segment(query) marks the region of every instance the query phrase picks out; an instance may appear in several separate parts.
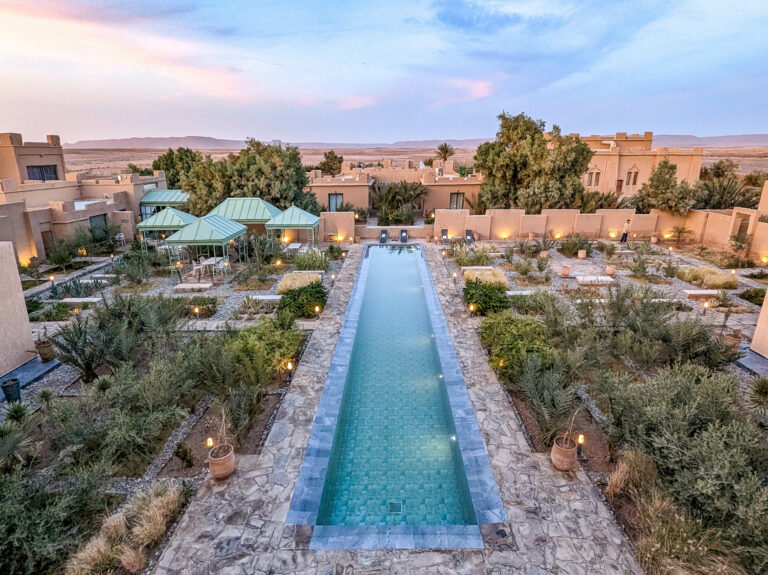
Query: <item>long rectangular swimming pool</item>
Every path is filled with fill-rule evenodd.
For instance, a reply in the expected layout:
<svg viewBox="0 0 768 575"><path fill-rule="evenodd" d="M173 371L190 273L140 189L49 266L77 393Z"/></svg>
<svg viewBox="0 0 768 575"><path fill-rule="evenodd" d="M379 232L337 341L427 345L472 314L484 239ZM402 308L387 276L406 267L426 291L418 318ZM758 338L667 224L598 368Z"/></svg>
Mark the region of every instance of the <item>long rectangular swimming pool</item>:
<svg viewBox="0 0 768 575"><path fill-rule="evenodd" d="M311 549L352 548L473 547L483 547L478 524L506 520L465 385L426 262L422 248L369 246L363 259L328 376L289 513L288 523L315 524Z"/></svg>

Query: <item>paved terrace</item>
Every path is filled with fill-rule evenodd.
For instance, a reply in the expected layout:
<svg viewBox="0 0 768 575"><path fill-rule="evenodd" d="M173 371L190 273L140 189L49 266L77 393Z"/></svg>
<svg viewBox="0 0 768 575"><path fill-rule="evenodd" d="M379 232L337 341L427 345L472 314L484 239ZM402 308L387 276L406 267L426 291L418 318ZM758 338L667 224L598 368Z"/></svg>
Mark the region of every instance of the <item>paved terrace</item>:
<svg viewBox="0 0 768 575"><path fill-rule="evenodd" d="M564 475L553 470L547 455L532 452L502 388L486 360L475 331L476 321L468 321L462 301L435 245L426 245L427 257L475 410L509 522L483 526L484 550L419 550L309 551L312 528L284 523L363 249L362 245L353 245L313 333L261 454L240 458L235 474L225 483L206 481L188 508L155 567L155 574L262 573L340 574L365 573L521 573L615 574L642 573L633 557L629 543L596 490L582 471Z"/></svg>

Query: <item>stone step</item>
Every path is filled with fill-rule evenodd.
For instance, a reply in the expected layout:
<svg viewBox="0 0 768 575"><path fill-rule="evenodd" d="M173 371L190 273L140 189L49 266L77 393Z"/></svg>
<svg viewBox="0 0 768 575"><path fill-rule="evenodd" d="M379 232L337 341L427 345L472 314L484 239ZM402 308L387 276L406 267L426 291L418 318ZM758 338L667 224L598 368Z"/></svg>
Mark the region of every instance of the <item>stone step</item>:
<svg viewBox="0 0 768 575"><path fill-rule="evenodd" d="M615 284L615 280L609 276L597 276L576 276L576 280L580 286L610 286Z"/></svg>
<svg viewBox="0 0 768 575"><path fill-rule="evenodd" d="M509 290L505 292L508 297L517 296L529 296L533 294L535 290Z"/></svg>
<svg viewBox="0 0 768 575"><path fill-rule="evenodd" d="M718 297L719 293L718 290L703 289L699 290L682 290L685 295L690 299L708 299Z"/></svg>
<svg viewBox="0 0 768 575"><path fill-rule="evenodd" d="M118 277L116 274L92 274L91 277L92 280L103 280L109 281L114 279Z"/></svg>
<svg viewBox="0 0 768 575"><path fill-rule="evenodd" d="M279 301L283 296L279 294L272 294L260 295L250 295L246 296L246 299L254 300L259 301Z"/></svg>
<svg viewBox="0 0 768 575"><path fill-rule="evenodd" d="M183 292L187 291L196 292L201 292L209 289L214 285L211 283L182 283L175 286L174 285L173 292Z"/></svg>
<svg viewBox="0 0 768 575"><path fill-rule="evenodd" d="M102 297L83 297L79 298L63 298L61 301L66 304L71 308L76 307L80 307L85 303L92 304L96 304L102 301Z"/></svg>

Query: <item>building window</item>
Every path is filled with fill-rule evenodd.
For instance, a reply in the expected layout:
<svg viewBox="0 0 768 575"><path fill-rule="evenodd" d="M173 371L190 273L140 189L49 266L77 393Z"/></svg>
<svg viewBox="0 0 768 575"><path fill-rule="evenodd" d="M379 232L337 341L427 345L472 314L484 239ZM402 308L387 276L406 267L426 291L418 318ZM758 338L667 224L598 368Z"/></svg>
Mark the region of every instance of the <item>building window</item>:
<svg viewBox="0 0 768 575"><path fill-rule="evenodd" d="M329 194L328 199L329 197L329 211L334 212L338 211L342 207L343 201L343 194L339 193L335 193L333 194Z"/></svg>
<svg viewBox="0 0 768 575"><path fill-rule="evenodd" d="M638 175L638 171L629 171L627 172L626 183L628 185L636 185L637 183Z"/></svg>
<svg viewBox="0 0 768 575"><path fill-rule="evenodd" d="M102 214L98 215L89 217L89 222L93 235L94 239L98 241L102 241L106 238L107 218L106 214Z"/></svg>
<svg viewBox="0 0 768 575"><path fill-rule="evenodd" d="M592 184L593 173L591 172L588 173L587 182L586 186L591 186Z"/></svg>
<svg viewBox="0 0 768 575"><path fill-rule="evenodd" d="M598 186L599 184L600 172L595 170L588 172L586 186Z"/></svg>
<svg viewBox="0 0 768 575"><path fill-rule="evenodd" d="M633 181L633 185L637 185L638 173L636 170L634 173Z"/></svg>
<svg viewBox="0 0 768 575"><path fill-rule="evenodd" d="M464 193L451 193L450 198L449 209L463 209L464 205Z"/></svg>
<svg viewBox="0 0 768 575"><path fill-rule="evenodd" d="M43 166L27 166L27 173L28 179L33 180L47 181L52 180L58 180L57 165L45 165Z"/></svg>
<svg viewBox="0 0 768 575"><path fill-rule="evenodd" d="M599 185L600 174L599 172L595 172L594 177L594 185L597 186Z"/></svg>

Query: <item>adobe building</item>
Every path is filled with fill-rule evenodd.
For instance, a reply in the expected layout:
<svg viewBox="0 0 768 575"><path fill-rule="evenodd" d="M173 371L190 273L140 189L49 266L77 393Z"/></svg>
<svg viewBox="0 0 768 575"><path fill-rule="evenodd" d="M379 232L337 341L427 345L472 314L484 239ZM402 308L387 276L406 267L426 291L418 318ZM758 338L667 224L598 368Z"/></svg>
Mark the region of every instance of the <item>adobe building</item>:
<svg viewBox="0 0 768 575"><path fill-rule="evenodd" d="M54 135L47 136L46 142L24 142L20 134L0 132L0 241L12 241L17 260L24 264L31 258L46 259L46 251L51 249L56 238L65 238L78 230L105 225L108 221L119 226L127 241L132 241L142 198L151 190L167 188L163 171L156 171L152 177L124 172L114 176L89 179L77 174L67 174L60 138Z"/></svg>
<svg viewBox="0 0 768 575"><path fill-rule="evenodd" d="M342 172L336 176L323 175L319 170L310 171L308 189L317 196L318 202L332 212L344 203L348 203L357 208L369 208L371 190L375 183L419 182L425 186L427 193L420 206L422 212L425 216L439 209L464 209L466 199L471 199L479 193L483 178L479 173L462 176L456 172L453 161L444 162L436 161L434 167L416 166L412 160L405 160L402 166L395 166L390 159L382 161L378 167L360 167L351 162L345 162L342 167Z"/></svg>
<svg viewBox="0 0 768 575"><path fill-rule="evenodd" d="M703 152L703 148L699 147L692 148L652 147L653 132L646 132L642 135L620 132L612 136L591 135L579 138L595 152L587 172L582 177L582 181L587 190L608 193L617 192L625 197L635 195L643 184L647 182L655 167L666 158L676 165L678 182L685 180L692 184L698 181Z"/></svg>

